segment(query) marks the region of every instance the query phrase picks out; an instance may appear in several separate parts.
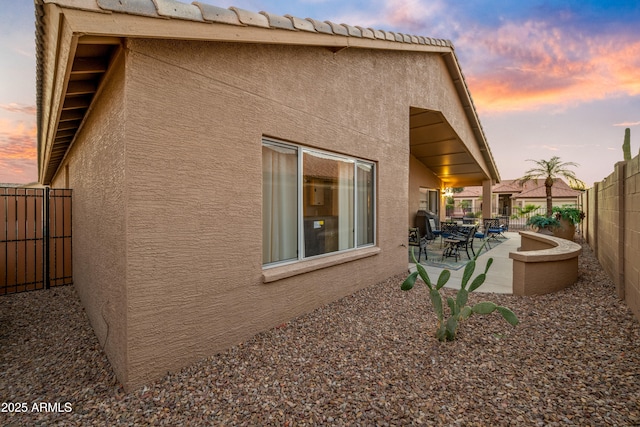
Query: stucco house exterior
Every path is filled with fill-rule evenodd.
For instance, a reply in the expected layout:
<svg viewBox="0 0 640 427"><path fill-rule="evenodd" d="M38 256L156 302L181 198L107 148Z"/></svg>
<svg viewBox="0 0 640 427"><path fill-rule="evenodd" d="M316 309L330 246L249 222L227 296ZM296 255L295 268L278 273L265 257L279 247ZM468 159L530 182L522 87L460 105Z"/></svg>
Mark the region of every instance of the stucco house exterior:
<svg viewBox="0 0 640 427"><path fill-rule="evenodd" d="M425 193L439 210L444 187L481 185L487 192L500 178L450 41L314 20L169 0L36 0L39 183L73 189L74 284L96 334L122 384L130 389L243 341L254 334L407 270L407 229Z"/></svg>

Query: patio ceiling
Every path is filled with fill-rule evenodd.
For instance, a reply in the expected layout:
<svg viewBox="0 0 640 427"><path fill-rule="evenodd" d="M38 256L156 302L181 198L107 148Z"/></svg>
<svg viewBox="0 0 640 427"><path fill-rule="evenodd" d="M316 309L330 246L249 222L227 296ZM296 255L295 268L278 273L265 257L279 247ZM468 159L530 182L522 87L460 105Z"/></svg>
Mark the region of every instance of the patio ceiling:
<svg viewBox="0 0 640 427"><path fill-rule="evenodd" d="M445 186L458 187L474 185L482 185L483 181L490 178L473 156L445 118L441 112L411 107L410 112L410 152L414 156L442 180Z"/></svg>

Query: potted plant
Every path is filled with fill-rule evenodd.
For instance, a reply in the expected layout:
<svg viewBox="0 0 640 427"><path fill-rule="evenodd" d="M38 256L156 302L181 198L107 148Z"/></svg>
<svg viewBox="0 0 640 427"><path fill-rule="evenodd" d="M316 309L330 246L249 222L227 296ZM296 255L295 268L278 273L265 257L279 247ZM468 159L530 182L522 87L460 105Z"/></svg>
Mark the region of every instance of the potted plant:
<svg viewBox="0 0 640 427"><path fill-rule="evenodd" d="M565 205L561 207L553 207L553 211L555 218L559 223L559 225L554 231L554 235L569 240L573 240L575 233L577 223L578 225L584 218L586 214L575 206Z"/></svg>
<svg viewBox="0 0 640 427"><path fill-rule="evenodd" d="M534 215L527 220L527 225L531 226L533 229L539 233L549 235L553 235L556 228L560 226L560 221L554 217L549 217L542 215Z"/></svg>

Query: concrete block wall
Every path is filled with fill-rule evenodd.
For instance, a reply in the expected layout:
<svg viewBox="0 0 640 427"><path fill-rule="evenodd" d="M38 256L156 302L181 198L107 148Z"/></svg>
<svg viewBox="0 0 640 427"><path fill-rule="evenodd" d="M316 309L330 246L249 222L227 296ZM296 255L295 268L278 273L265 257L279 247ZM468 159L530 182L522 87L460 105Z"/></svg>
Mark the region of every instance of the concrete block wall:
<svg viewBox="0 0 640 427"><path fill-rule="evenodd" d="M587 241L596 254L600 263L615 283L618 296L625 301L640 320L640 266L637 260L640 259L640 155L629 161L616 163L613 173L587 191L586 201L583 205L587 215L585 234Z"/></svg>
<svg viewBox="0 0 640 427"><path fill-rule="evenodd" d="M625 168L624 201L625 206L624 213L624 269L623 274L625 293L625 299L628 305L634 312L636 317L640 319L640 263L637 261L640 260L640 154L627 163Z"/></svg>

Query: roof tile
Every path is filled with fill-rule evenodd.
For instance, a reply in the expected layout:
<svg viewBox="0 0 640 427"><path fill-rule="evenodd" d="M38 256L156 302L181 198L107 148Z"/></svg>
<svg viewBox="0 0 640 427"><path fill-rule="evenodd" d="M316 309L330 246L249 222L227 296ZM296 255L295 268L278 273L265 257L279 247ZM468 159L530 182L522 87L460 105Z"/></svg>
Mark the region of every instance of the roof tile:
<svg viewBox="0 0 640 427"><path fill-rule="evenodd" d="M357 37L361 38L362 36L362 32L359 28L343 23L341 25L346 28L349 36Z"/></svg>
<svg viewBox="0 0 640 427"><path fill-rule="evenodd" d="M396 41L395 34L391 32L383 30L382 31L385 36L385 40L392 41Z"/></svg>
<svg viewBox="0 0 640 427"><path fill-rule="evenodd" d="M196 5L183 3L175 0L153 0L156 6L157 12L160 16L203 22L204 20L201 11Z"/></svg>
<svg viewBox="0 0 640 427"><path fill-rule="evenodd" d="M197 2L193 2L194 5L200 8L203 18L203 19L207 21L221 23L235 25L243 25L239 20L237 14L233 11L229 9L214 6L204 3Z"/></svg>
<svg viewBox="0 0 640 427"><path fill-rule="evenodd" d="M361 27L359 26L355 26L361 31L363 39L364 38L375 39L374 33L373 30L366 28Z"/></svg>
<svg viewBox="0 0 640 427"><path fill-rule="evenodd" d="M291 19L285 16L282 16L263 11L261 11L260 14L264 15L268 20L269 25L273 28L292 30L296 30Z"/></svg>
<svg viewBox="0 0 640 427"><path fill-rule="evenodd" d="M97 0L97 4L101 9L111 11L136 15L140 15L154 17L159 17L155 5L152 0Z"/></svg>
<svg viewBox="0 0 640 427"><path fill-rule="evenodd" d="M284 15L292 21L294 28L298 30L312 32L316 32L316 30L312 22L308 21L308 20L296 17L289 15Z"/></svg>
<svg viewBox="0 0 640 427"><path fill-rule="evenodd" d="M375 38L384 40L385 38L385 34L383 31L371 28L369 28L373 33Z"/></svg>
<svg viewBox="0 0 640 427"><path fill-rule="evenodd" d="M262 15L262 14L249 11L235 7L230 7L237 15L240 22L246 25L259 27L270 28L269 22L266 16Z"/></svg>
<svg viewBox="0 0 640 427"><path fill-rule="evenodd" d="M326 22L321 21L311 18L306 18L306 20L312 23L316 31L320 33L330 34L334 34L331 26Z"/></svg>
<svg viewBox="0 0 640 427"><path fill-rule="evenodd" d="M334 23L330 21L325 21L326 23L330 25L332 30L334 34L346 36L350 35L347 29L347 28L339 24Z"/></svg>

